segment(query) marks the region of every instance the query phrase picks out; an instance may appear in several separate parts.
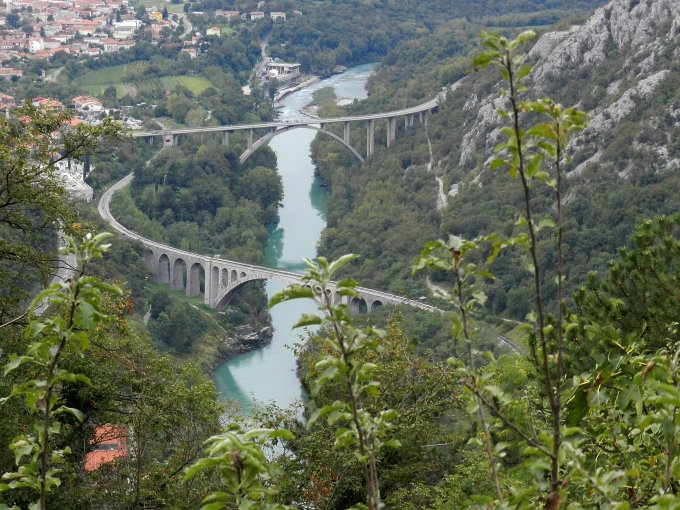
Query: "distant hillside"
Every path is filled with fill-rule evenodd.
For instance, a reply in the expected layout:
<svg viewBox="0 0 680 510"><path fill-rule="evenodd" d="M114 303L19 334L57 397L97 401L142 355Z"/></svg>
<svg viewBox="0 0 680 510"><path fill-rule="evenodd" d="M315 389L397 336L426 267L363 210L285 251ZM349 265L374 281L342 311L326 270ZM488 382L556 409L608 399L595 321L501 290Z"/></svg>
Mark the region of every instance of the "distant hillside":
<svg viewBox="0 0 680 510"><path fill-rule="evenodd" d="M636 223L644 218L680 210L680 62L680 4L672 0L636 1L616 0L600 8L578 25L544 33L531 48L526 48L534 65L530 86L536 96L548 95L563 103L587 110L591 127L571 144L573 159L569 167L567 210L568 280L572 290L582 282L588 270L602 271L617 249L626 243ZM431 118L427 132L416 130L398 134L396 146L377 153L358 176L350 169L353 163L344 158L342 171L330 163L341 151L322 141L316 143L315 156L332 189L328 228L321 243L322 253L333 256L345 251L361 253L367 258L357 270L362 281L383 280L397 287L407 280L406 269L425 239L453 233L469 237L491 232L511 232L515 219L519 188L504 175L490 172L485 164L499 140L498 71L475 72L452 85L445 82L447 66L455 65L455 74L470 70L470 60L453 53L448 59L443 57L436 67L416 70L448 89L447 100ZM497 263L498 278L490 293L491 311L522 318L526 310L524 270L501 258ZM402 69L383 66L376 84L389 90L390 76L403 76ZM447 205L437 212L437 176L448 196ZM408 223L370 221L374 215L390 220L407 214ZM406 101L393 81L397 103ZM428 39L422 38L419 46L427 55ZM417 88L417 80L410 79L404 85ZM436 51L434 33L428 51ZM386 97L381 87L377 96Z"/></svg>
<svg viewBox="0 0 680 510"><path fill-rule="evenodd" d="M381 60L393 49L404 42L414 40L433 32L457 19L490 27L500 26L505 27L551 24L574 12L588 10L602 4L603 0L579 0L568 2L561 0L493 0L482 2L467 0L430 0L426 1L408 0L397 1L371 0L328 1L296 0L295 7L303 15L289 16L285 23L273 23L269 46L272 56L301 62L304 69L319 74L327 74L337 65L346 66Z"/></svg>

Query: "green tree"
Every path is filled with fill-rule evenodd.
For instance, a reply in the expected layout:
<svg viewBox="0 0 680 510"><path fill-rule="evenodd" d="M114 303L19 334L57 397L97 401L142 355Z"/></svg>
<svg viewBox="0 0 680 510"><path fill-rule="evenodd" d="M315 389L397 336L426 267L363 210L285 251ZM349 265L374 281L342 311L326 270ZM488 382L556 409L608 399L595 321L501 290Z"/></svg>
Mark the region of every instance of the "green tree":
<svg viewBox="0 0 680 510"><path fill-rule="evenodd" d="M381 494L387 508L401 508L414 501L409 488L422 484L424 494L434 480L441 480L451 469L451 460L465 445L467 424L458 430L450 422L458 420L451 411L462 395L456 375L442 362L434 362L416 353L414 344L402 330L403 317L398 312L391 316L385 329L385 335L376 351L367 351L359 355L360 363L371 363L375 366L373 377L379 385L379 393L365 396L363 403L372 415L376 415L386 408L393 408L397 413L389 429L390 436L399 438L400 448L382 448L378 454ZM285 473L291 473L281 483L285 501L300 500L313 507L343 510L366 500L360 460L349 458L343 450L329 450L327 446L335 441L335 426L319 421L310 429L292 419L284 419L285 427L294 432L295 438L284 445L294 454L278 460ZM314 368L330 352L322 335L311 335L298 354L305 389L314 384L317 373ZM340 380L326 384L306 405L308 411L346 397L346 389ZM275 420L264 425L272 426L282 420L266 408L267 417L272 414ZM488 469L482 473L488 479Z"/></svg>
<svg viewBox="0 0 680 510"><path fill-rule="evenodd" d="M19 14L13 12L6 15L6 22L7 26L13 29L18 29L21 18Z"/></svg>
<svg viewBox="0 0 680 510"><path fill-rule="evenodd" d="M290 507L270 501L277 492L276 478L279 474L275 464L267 460L263 451L263 444L279 439L291 439L291 434L284 430L253 429L243 433L238 425L231 425L226 432L207 439L206 457L200 459L185 472L184 481L190 480L202 471L217 469L223 489L209 495L203 501L202 510L216 510L233 508L267 510L285 510Z"/></svg>
<svg viewBox="0 0 680 510"><path fill-rule="evenodd" d="M47 509L47 494L61 483L58 465L70 451L70 448L57 449L54 445L54 436L58 436L62 431L61 415L70 414L82 421L83 415L81 411L64 405L63 386L74 382L90 383L84 375L71 372L63 368L65 358L72 356L83 356L90 344L90 336L97 326L108 317L102 312L102 292L121 292L118 288L104 283L94 277L86 276L87 266L92 259L100 257L109 246L101 243L110 235L102 234L94 236L88 234L78 246L71 238L66 239L67 246L62 249L62 254L75 256L77 274L61 283L55 283L37 296L31 306L31 313L47 305L52 316L45 320L33 320L26 330L25 336L30 342L25 354L12 356L4 368L5 376L26 365L34 367L35 372L29 372L32 377L16 385L10 396L0 399L0 405L13 396L22 396L26 405L36 416L32 432L16 436L9 447L15 452L17 470L12 473L4 473L2 479L7 482L0 484L0 492L12 489L27 488L34 490L38 496L32 508Z"/></svg>
<svg viewBox="0 0 680 510"><path fill-rule="evenodd" d="M0 166L3 175L0 184L0 278L5 284L0 300L0 323L6 322L20 301L27 299L35 277L44 282L54 269L57 229L72 231L76 218L74 205L68 199L62 182L55 169L56 164L84 156L100 145L105 139L120 136L121 128L108 118L99 127L80 124L72 128L69 113L37 108L28 103L13 111L13 116L0 118Z"/></svg>
<svg viewBox="0 0 680 510"><path fill-rule="evenodd" d="M363 468L367 507L371 510L378 510L382 505L378 472L378 453L382 448L400 446L396 439L384 440L386 432L397 412L390 409L381 409L373 413L365 406L365 399L378 393L378 383L374 378L375 363L361 361L362 354L378 350L385 332L371 327L361 328L356 327L346 304L334 304L333 292L348 299L360 298L353 280L341 280L332 285L332 279L338 271L357 256L348 255L330 263L322 256L314 261L304 259L309 273L302 278L305 285L296 285L288 287L271 298L270 306L289 300L302 298L313 299L322 315L303 315L294 327L315 326L328 329L328 336L323 337L329 352L315 364L311 391L314 396L329 382L336 381L344 386L344 399L335 401L316 410L309 419L308 426L312 427L319 419L325 417L328 424L336 427L335 445L344 448L352 448L357 459Z"/></svg>

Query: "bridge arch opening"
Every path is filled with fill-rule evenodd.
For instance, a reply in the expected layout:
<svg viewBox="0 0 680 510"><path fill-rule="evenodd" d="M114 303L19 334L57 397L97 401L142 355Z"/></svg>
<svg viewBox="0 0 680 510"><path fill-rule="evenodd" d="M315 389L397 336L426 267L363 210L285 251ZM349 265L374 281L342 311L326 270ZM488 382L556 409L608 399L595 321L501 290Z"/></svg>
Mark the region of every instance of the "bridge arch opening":
<svg viewBox="0 0 680 510"><path fill-rule="evenodd" d="M364 298L357 298L355 297L350 300L349 305L349 310L352 315L364 314L368 312L368 308L367 303Z"/></svg>
<svg viewBox="0 0 680 510"><path fill-rule="evenodd" d="M172 264L170 285L172 290L184 290L186 285L187 275L186 277L187 269L186 264L184 260L180 258L176 258Z"/></svg>
<svg viewBox="0 0 680 510"><path fill-rule="evenodd" d="M170 261L168 256L164 253L159 256L157 264L157 270L156 279L157 283L162 284L170 284Z"/></svg>
<svg viewBox="0 0 680 510"><path fill-rule="evenodd" d="M373 311L382 306L383 306L383 303L377 299L370 304L370 311Z"/></svg>
<svg viewBox="0 0 680 510"><path fill-rule="evenodd" d="M233 287L222 295L215 298L217 301L211 307L215 310L221 313L237 314L236 321L238 324L238 314L242 313L237 307L234 309L230 309L229 305L233 298L243 293L249 292L250 289L258 284L263 292L265 280L260 278L250 278ZM266 303L263 303L263 307L262 312L266 312ZM243 313L243 318L245 322L247 316ZM236 302L245 302L248 300L238 300ZM260 313L259 308L256 313Z"/></svg>
<svg viewBox="0 0 680 510"><path fill-rule="evenodd" d="M195 262L190 267L187 273L186 288L186 294L190 297L194 297L204 292L205 286L205 269L201 263Z"/></svg>
<svg viewBox="0 0 680 510"><path fill-rule="evenodd" d="M303 125L299 125L287 126L270 132L266 134L253 143L252 146L243 153L240 158L240 162L243 163L249 159L259 148L265 145L276 136L295 129L312 129L325 134L336 140L347 148L361 163L365 160L358 151L341 137L332 132L315 125L309 124L305 124Z"/></svg>

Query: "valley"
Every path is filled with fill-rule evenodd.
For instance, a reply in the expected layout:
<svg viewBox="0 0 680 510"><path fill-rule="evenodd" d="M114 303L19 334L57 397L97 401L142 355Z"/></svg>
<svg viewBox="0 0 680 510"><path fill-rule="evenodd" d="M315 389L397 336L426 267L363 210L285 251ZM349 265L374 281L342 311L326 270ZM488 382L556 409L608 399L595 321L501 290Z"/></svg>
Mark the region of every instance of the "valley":
<svg viewBox="0 0 680 510"><path fill-rule="evenodd" d="M311 170L325 192L324 226L308 257L319 256L310 289L326 289L332 277L352 297L358 283L450 311L444 315L388 306L355 316L321 292L302 318L304 343L294 349L294 366L306 396L303 408L288 409L264 402L244 417L232 402L219 402L208 376L222 360L251 347L238 335L267 329L281 302L316 295L298 288L267 295L264 284L254 280L233 294L219 314L155 283L144 262L145 250L130 236L116 237L104 259L94 261L93 274L124 287L123 297L92 301L98 313L116 320L89 332L91 344L56 361L94 382L90 387L73 379L56 386L57 402L82 412L82 418L58 418L54 444L30 443L44 449L68 444L59 489L0 487L0 504L27 506L35 493L58 509L68 501L97 508L128 507L198 508L241 475L238 459L259 459L247 490L222 493L224 508L250 500L259 508L459 508L480 506L522 508L671 508L675 501L675 357L677 353L677 201L680 129L677 45L680 13L672 0L592 2L459 2L315 2L301 1L239 5L209 1L147 6L110 6L109 17L140 21L132 46L90 57L71 49L23 58L20 50L2 61L20 74L0 83L7 147L18 146L25 126L15 120L14 108L28 98L36 127L46 120L45 105L73 107L85 133L97 128L104 111L134 127L138 137L105 138L79 162L97 201L105 189L132 171L134 181L112 201L112 214L131 231L177 249L262 266L283 247L279 235L288 206L280 153L265 145L268 128L283 128L277 74L251 81L265 41L267 56L323 79L358 64L380 62L366 82L367 97L359 101L308 98L322 132L311 141ZM23 352L24 330L37 345L50 339L28 323L16 294L34 288L39 278L23 278L22 255L3 262L2 362L7 367L2 396L42 373L22 367L37 351ZM65 19L60 12L13 3L7 6L4 40L36 37ZM131 453L91 473L84 468L99 426L107 422L127 432ZM83 229L106 230L91 203L67 204L55 190L52 209L65 210L67 232L82 238ZM0 419L0 432L10 443L26 417L46 412L37 398L4 400L10 411ZM422 105L433 97L442 98L422 123L369 118ZM0 467L10 478L17 462L32 466L31 459L3 452ZM68 153L68 129L50 139L49 154ZM300 130L290 129L277 139L295 153ZM4 238L21 246L21 235L0 215ZM264 458L259 434L271 435L277 456ZM275 373L249 368L264 385L278 386ZM72 9L80 20L97 21L96 8ZM29 168L30 162L14 157L4 161L4 169ZM176 279L186 291L194 279L187 266ZM207 272L195 279L199 292L211 292ZM358 117L371 126L330 123ZM205 452L203 441L212 435L220 440ZM252 126L248 129L220 132L220 126Z"/></svg>

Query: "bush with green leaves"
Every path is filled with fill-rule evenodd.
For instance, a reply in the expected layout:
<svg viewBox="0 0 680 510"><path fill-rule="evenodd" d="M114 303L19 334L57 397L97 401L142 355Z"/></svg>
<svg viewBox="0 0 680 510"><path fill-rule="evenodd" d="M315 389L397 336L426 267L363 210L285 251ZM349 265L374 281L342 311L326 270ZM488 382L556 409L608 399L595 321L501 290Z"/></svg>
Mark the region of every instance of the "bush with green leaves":
<svg viewBox="0 0 680 510"><path fill-rule="evenodd" d="M87 274L89 261L100 257L109 246L103 243L111 234L87 234L80 244L67 237L61 254L75 257L75 274L61 282L54 283L36 296L31 306L31 312L47 307L48 318L35 317L25 330L25 338L29 342L24 355L12 355L4 368L5 377L23 367L27 370L27 378L15 385L10 395L0 399L0 405L12 397L22 397L26 406L35 418L28 432L15 437L10 447L15 453L16 471L3 474L0 492L23 488L33 490L38 495L31 508L45 510L48 492L61 484L59 465L70 451L68 447L62 449L55 447L55 437L61 433L62 425L60 418L64 415L71 415L81 421L83 416L80 410L65 405L60 391L69 383L90 383L88 377L62 368L66 357L82 356L89 347L92 333L107 317L102 308L104 292L121 293L120 289Z"/></svg>
<svg viewBox="0 0 680 510"><path fill-rule="evenodd" d="M321 338L328 349L314 367L311 391L314 396L327 384L334 381L344 386L344 399L339 399L316 410L308 420L308 427L313 427L318 420L325 417L328 424L335 427L335 447L352 449L356 458L363 467L366 493L366 507L370 510L377 510L382 507L377 456L382 447L396 447L400 443L395 439L385 439L386 432L396 415L394 410L384 409L372 414L364 404L364 398L378 394L378 382L374 379L375 364L361 359L364 352L379 352L385 332L369 326L363 328L357 327L348 305L340 300L360 299L355 280L344 279L336 282L332 279L341 268L355 259L356 255L346 255L331 262L322 257L313 260L304 259L308 272L303 278L303 284L292 285L273 296L270 301L271 306L293 299L312 299L321 313L303 315L294 327L319 327L322 331Z"/></svg>

